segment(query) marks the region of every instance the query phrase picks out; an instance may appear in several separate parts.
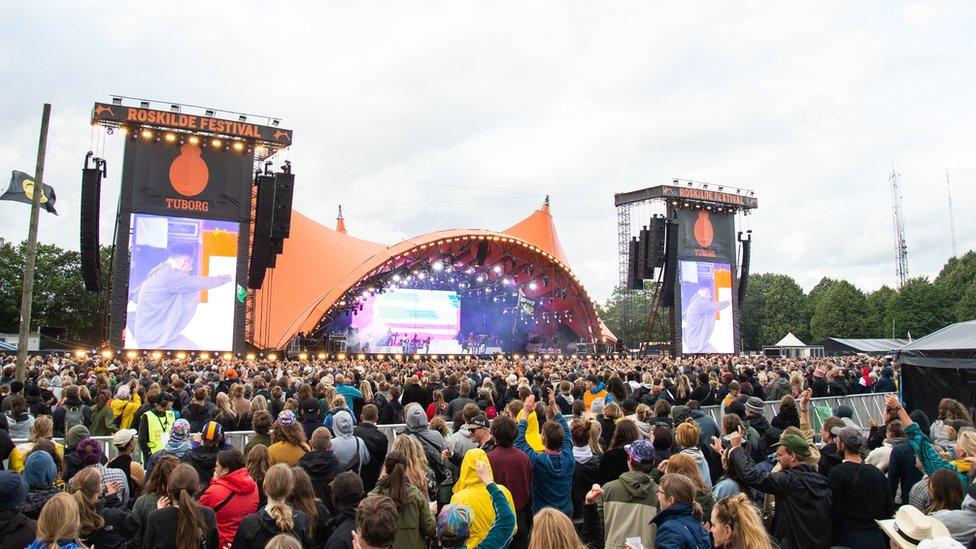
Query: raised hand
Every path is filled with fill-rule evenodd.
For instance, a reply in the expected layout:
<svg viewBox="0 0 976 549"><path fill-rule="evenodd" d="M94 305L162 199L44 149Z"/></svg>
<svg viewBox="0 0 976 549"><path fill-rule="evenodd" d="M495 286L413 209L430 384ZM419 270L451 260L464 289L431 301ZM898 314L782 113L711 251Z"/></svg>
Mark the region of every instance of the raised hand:
<svg viewBox="0 0 976 549"><path fill-rule="evenodd" d="M713 450L720 455L723 453L723 448L721 438L713 436L711 441Z"/></svg>
<svg viewBox="0 0 976 549"><path fill-rule="evenodd" d="M744 434L742 427L739 427L736 432L732 433L730 437L730 444L733 448L741 446Z"/></svg>
<svg viewBox="0 0 976 549"><path fill-rule="evenodd" d="M585 499L585 504L592 504L597 502L601 498L603 494L603 490L599 484L593 484L591 490L586 494Z"/></svg>
<svg viewBox="0 0 976 549"><path fill-rule="evenodd" d="M482 461L477 461L475 464L476 473L483 484L487 485L493 483L493 476L491 471L486 463Z"/></svg>
<svg viewBox="0 0 976 549"><path fill-rule="evenodd" d="M898 399L897 395L892 393L888 393L885 397L885 401L887 409L896 410L901 408L901 404Z"/></svg>

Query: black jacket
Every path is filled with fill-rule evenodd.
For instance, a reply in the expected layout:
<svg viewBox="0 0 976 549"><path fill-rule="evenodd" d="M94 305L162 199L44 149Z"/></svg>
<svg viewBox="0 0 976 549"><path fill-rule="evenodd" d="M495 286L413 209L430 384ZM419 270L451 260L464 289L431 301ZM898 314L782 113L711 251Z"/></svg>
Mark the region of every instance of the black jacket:
<svg viewBox="0 0 976 549"><path fill-rule="evenodd" d="M352 533L356 527L356 511L355 507L345 507L329 520L328 524L331 534L325 546L325 549L352 549Z"/></svg>
<svg viewBox="0 0 976 549"><path fill-rule="evenodd" d="M331 450L319 450L305 453L299 460L298 465L304 469L310 477L315 494L326 506L331 513L333 509L330 484L335 477L345 469L339 462Z"/></svg>
<svg viewBox="0 0 976 549"><path fill-rule="evenodd" d="M190 424L190 432L195 433L202 432L204 424L211 420L213 416L214 408L212 404L206 402L202 405L191 401L190 403L185 406L181 414L181 418L186 419Z"/></svg>
<svg viewBox="0 0 976 549"><path fill-rule="evenodd" d="M369 423L360 423L354 427L353 433L364 441L370 456L370 462L362 466L360 474L364 485L364 489L365 493L369 493L375 487L387 453L389 445L389 441L386 435L379 431L376 426Z"/></svg>
<svg viewBox="0 0 976 549"><path fill-rule="evenodd" d="M594 455L585 462L577 462L573 472L573 477L571 499L573 506L573 514L572 519L578 522L583 520L585 501L585 496L594 484L598 482L598 476L600 465L600 455Z"/></svg>
<svg viewBox="0 0 976 549"><path fill-rule="evenodd" d="M906 442L900 442L893 445L890 455L887 473L891 498L899 497L895 502L897 506L909 504L909 494L912 487L922 479L922 474L915 465L916 457L913 448ZM900 495L898 492L900 487Z"/></svg>
<svg viewBox="0 0 976 549"><path fill-rule="evenodd" d="M746 423L755 429L759 435L760 439L757 448L753 449L752 456L754 460L763 460L771 451L771 446L779 440L782 430L772 426L763 415L754 415L747 418Z"/></svg>
<svg viewBox="0 0 976 549"><path fill-rule="evenodd" d="M844 462L831 469L829 480L832 492L831 504L834 540L839 542L837 535L843 531L852 529L863 530L878 530L875 520L886 520L894 515L895 509L887 480L884 473L875 466L863 463Z"/></svg>
<svg viewBox="0 0 976 549"><path fill-rule="evenodd" d="M30 489L26 498L22 503L17 506L18 510L30 519L37 520L42 509L45 503L54 496L64 491L52 486L47 488L34 488Z"/></svg>
<svg viewBox="0 0 976 549"><path fill-rule="evenodd" d="M139 520L133 513L123 507L114 506L121 505L116 495L106 500L101 501L97 510L98 514L104 519L105 525L100 529L80 539L89 547L95 546L99 549L124 549L127 541L135 535L139 528Z"/></svg>
<svg viewBox="0 0 976 549"><path fill-rule="evenodd" d="M803 465L773 473L758 470L746 451L741 449L732 451L730 455L731 464L740 479L747 485L776 497L776 511L774 519L774 537L780 544L780 549L828 549L831 545L831 490L828 480L811 467Z"/></svg>
<svg viewBox="0 0 976 549"><path fill-rule="evenodd" d="M293 535L304 546L311 546L308 537L308 520L305 514L297 510L293 512L294 525L292 531L280 531L274 519L262 508L255 513L249 515L242 520L232 544L232 549L248 549L265 547L270 540L277 535L284 533Z"/></svg>
<svg viewBox="0 0 976 549"><path fill-rule="evenodd" d="M146 522L143 549L171 549L176 546L176 539L178 527L178 507L168 507L152 510L149 514ZM215 513L210 507L198 506L205 526L203 539L199 547L207 549L219 549L219 537Z"/></svg>
<svg viewBox="0 0 976 549"><path fill-rule="evenodd" d="M404 407L410 403L419 403L423 408L425 410L430 401L426 391L418 384L409 384L404 388L401 401Z"/></svg>
<svg viewBox="0 0 976 549"><path fill-rule="evenodd" d="M91 426L91 409L79 399L67 399L64 404L55 410L53 416L54 432L55 436L63 438L66 432L65 425L68 409L77 406L82 414L83 425L87 426Z"/></svg>
<svg viewBox="0 0 976 549"><path fill-rule="evenodd" d="M838 453L835 443L829 443L820 448L820 459L818 465L818 472L825 477L829 477L830 471L834 466L843 462L843 456Z"/></svg>
<svg viewBox="0 0 976 549"><path fill-rule="evenodd" d="M620 475L628 471L628 457L623 447L621 447L606 452L600 459L598 473L598 482L601 486L613 480L618 479Z"/></svg>
<svg viewBox="0 0 976 549"><path fill-rule="evenodd" d="M372 403L378 407L378 423L384 425L403 423L403 406L400 402L387 399L383 394L376 394Z"/></svg>
<svg viewBox="0 0 976 549"><path fill-rule="evenodd" d="M816 398L828 396L828 386L826 381L822 378L814 378L814 379L811 385L812 392L812 396Z"/></svg>
<svg viewBox="0 0 976 549"><path fill-rule="evenodd" d="M782 431L791 426L799 428L800 422L799 415L795 407L783 407L770 423L773 427L781 430Z"/></svg>
<svg viewBox="0 0 976 549"><path fill-rule="evenodd" d="M217 455L221 451L221 447L208 447L203 445L190 449L183 457L181 462L189 464L199 473L201 486L208 486L213 477Z"/></svg>
<svg viewBox="0 0 976 549"><path fill-rule="evenodd" d="M32 543L36 536L36 522L30 519L15 509L8 509L0 511L0 549L22 549Z"/></svg>

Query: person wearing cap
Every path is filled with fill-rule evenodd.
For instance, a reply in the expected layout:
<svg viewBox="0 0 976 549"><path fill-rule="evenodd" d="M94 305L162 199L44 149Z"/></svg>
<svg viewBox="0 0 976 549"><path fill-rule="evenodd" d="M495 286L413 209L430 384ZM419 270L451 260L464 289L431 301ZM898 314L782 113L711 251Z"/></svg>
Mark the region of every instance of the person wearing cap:
<svg viewBox="0 0 976 549"><path fill-rule="evenodd" d="M584 393L583 398L586 411L592 412L592 406L595 400L601 399L606 403L613 401L613 397L606 388L605 384L595 375L588 375L586 378L587 389Z"/></svg>
<svg viewBox="0 0 976 549"><path fill-rule="evenodd" d="M143 456L150 456L164 447L167 440L167 435L177 419L172 409L173 404L171 396L167 393L159 393L155 398L152 410L142 414L139 421L138 436L138 442Z"/></svg>
<svg viewBox="0 0 976 549"><path fill-rule="evenodd" d="M843 462L830 469L831 504L834 545L874 549L886 549L886 539L875 521L891 518L895 510L887 478L877 467L864 463L860 453L868 442L860 430L847 426L838 426L831 429L838 451L843 457Z"/></svg>
<svg viewBox="0 0 976 549"><path fill-rule="evenodd" d="M943 540L949 538L949 531L941 521L932 516L927 516L921 511L910 505L905 505L898 509L893 519L878 520L877 524L890 541L890 548L911 549L926 547L933 549L940 548L953 548L957 546L955 545L933 543L929 540Z"/></svg>
<svg viewBox="0 0 976 549"><path fill-rule="evenodd" d="M753 396L748 398L744 404L745 410L745 422L748 426L753 428L759 435L757 445L753 447L753 457L757 460L764 458L771 452L771 448L779 439L783 431L772 426L766 418L764 414L764 405L762 400L758 397Z"/></svg>
<svg viewBox="0 0 976 549"><path fill-rule="evenodd" d="M183 456L182 461L193 466L200 476L200 486L207 486L213 478L219 451L231 448L225 443L223 429L219 422L211 421L206 423L200 434L200 443L191 445L190 450Z"/></svg>
<svg viewBox="0 0 976 549"><path fill-rule="evenodd" d="M329 529L332 533L324 549L353 549L352 538L352 533L356 528L356 508L365 495L361 478L351 471L346 471L337 475L330 484L331 492L331 504L335 512L328 522Z"/></svg>
<svg viewBox="0 0 976 549"><path fill-rule="evenodd" d="M785 435L774 446L781 471L772 473L758 469L749 455L742 447L742 432L731 433L730 444L726 457L744 484L776 497L773 534L782 549L799 549L803 548L824 549L830 548L831 526L831 493L829 481L803 460L810 455L810 447L802 437L793 434Z"/></svg>
<svg viewBox="0 0 976 549"><path fill-rule="evenodd" d="M132 459L132 455L135 451L137 444L137 431L130 429L123 429L112 435L112 443L118 452L118 456L108 463L107 467L120 470L125 474L130 492L133 496L138 496L141 492L141 488L144 484L146 477L145 471L142 465Z"/></svg>
<svg viewBox="0 0 976 549"><path fill-rule="evenodd" d="M475 513L472 505L453 501L444 507L437 518L436 527L437 538L445 549L461 549L467 547L478 549L491 549L508 546L512 539L516 528L516 518L512 508L512 500L505 487L494 482L491 468L487 461L476 461L474 468L480 482L489 494L493 512L489 530L483 534L478 530L488 515L484 513Z"/></svg>
<svg viewBox="0 0 976 549"><path fill-rule="evenodd" d="M473 449L464 454L458 479L453 488L450 504L454 506L464 506L471 510L473 518L469 526L469 534L466 540L468 547L475 547L486 540L496 520L505 520L507 515L511 515L511 527L504 539L511 539L515 530L515 505L511 494L506 486L498 486L506 502L505 514L499 515L494 504L494 498L488 486L494 482L485 483L483 478L493 479L492 470L488 456L483 449ZM499 545L486 545L486 547L498 547ZM478 469L484 469L485 473L481 473Z"/></svg>
<svg viewBox="0 0 976 549"><path fill-rule="evenodd" d="M650 440L639 439L624 447L628 457L628 471L601 487L595 483L585 498L583 541L596 542L605 539L605 546L609 548L625 548L627 538L640 536L643 547L648 548L655 547L655 531L649 524L658 511L658 486L649 475L657 465L657 454Z"/></svg>
<svg viewBox="0 0 976 549"><path fill-rule="evenodd" d="M8 471L0 471L0 549L21 549L30 545L34 541L36 534L36 522L23 514L18 508L28 497L29 490L27 482L20 474Z"/></svg>

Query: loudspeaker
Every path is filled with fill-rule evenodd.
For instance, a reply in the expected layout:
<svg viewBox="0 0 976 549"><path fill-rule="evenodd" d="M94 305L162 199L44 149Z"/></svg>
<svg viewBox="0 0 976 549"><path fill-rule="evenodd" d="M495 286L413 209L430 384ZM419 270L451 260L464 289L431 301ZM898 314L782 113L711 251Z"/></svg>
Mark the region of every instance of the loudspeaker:
<svg viewBox="0 0 976 549"><path fill-rule="evenodd" d="M281 172L274 175L274 211L272 231L271 234L272 238L283 239L289 237L294 187L294 174Z"/></svg>
<svg viewBox="0 0 976 549"><path fill-rule="evenodd" d="M259 289L263 283L266 269L269 263L272 227L274 214L275 180L273 176L267 175L260 175L256 177L255 184L257 188L257 199L255 211L255 219L248 280L248 289Z"/></svg>
<svg viewBox="0 0 976 549"><path fill-rule="evenodd" d="M489 243L486 241L479 241L477 252L475 265L479 267L485 266L484 265L488 255L489 249Z"/></svg>
<svg viewBox="0 0 976 549"><path fill-rule="evenodd" d="M662 268L664 264L666 234L666 220L662 217L652 217L648 228L647 255L646 278L654 278L653 272L657 269Z"/></svg>
<svg viewBox="0 0 976 549"><path fill-rule="evenodd" d="M80 259L82 275L86 290L90 292L100 292L101 272L101 266L99 254L99 233L100 189L103 172L100 167L90 168L83 168L80 211Z"/></svg>
<svg viewBox="0 0 976 549"><path fill-rule="evenodd" d="M643 280L652 277L648 275L648 257L647 253L649 248L649 232L646 225L639 231L638 244L638 256L636 273L639 287L643 285Z"/></svg>
<svg viewBox="0 0 976 549"><path fill-rule="evenodd" d="M629 243L628 260L627 289L634 290L642 289L643 284L638 272L639 263L638 261L639 253L638 249L640 244L637 237L632 237Z"/></svg>
<svg viewBox="0 0 976 549"><path fill-rule="evenodd" d="M675 304L674 300L678 266L677 255L677 251L678 233L679 225L677 221L666 221L666 234L665 257L663 262L664 268L663 281L663 287L661 291L661 304L665 307L673 307Z"/></svg>

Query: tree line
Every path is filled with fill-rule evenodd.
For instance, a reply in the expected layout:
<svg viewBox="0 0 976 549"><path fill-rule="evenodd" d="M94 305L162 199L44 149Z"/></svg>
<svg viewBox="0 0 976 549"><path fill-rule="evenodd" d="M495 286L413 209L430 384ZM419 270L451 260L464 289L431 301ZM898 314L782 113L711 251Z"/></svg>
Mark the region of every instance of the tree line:
<svg viewBox="0 0 976 549"><path fill-rule="evenodd" d="M949 259L934 280L923 277L910 278L899 290L886 286L866 293L848 281L826 277L806 293L791 276L773 273L753 274L749 276L745 297L740 306L740 336L744 349L758 351L765 345L773 345L790 331L807 344L816 344L829 337L864 338L918 338L956 322L976 319L976 252L970 251L962 256ZM616 288L610 298L600 307L601 315L609 328L629 346L646 339L645 334L652 302L653 287L649 285L643 290L628 292L621 287ZM657 319L651 341L667 341L669 335L666 311Z"/></svg>

